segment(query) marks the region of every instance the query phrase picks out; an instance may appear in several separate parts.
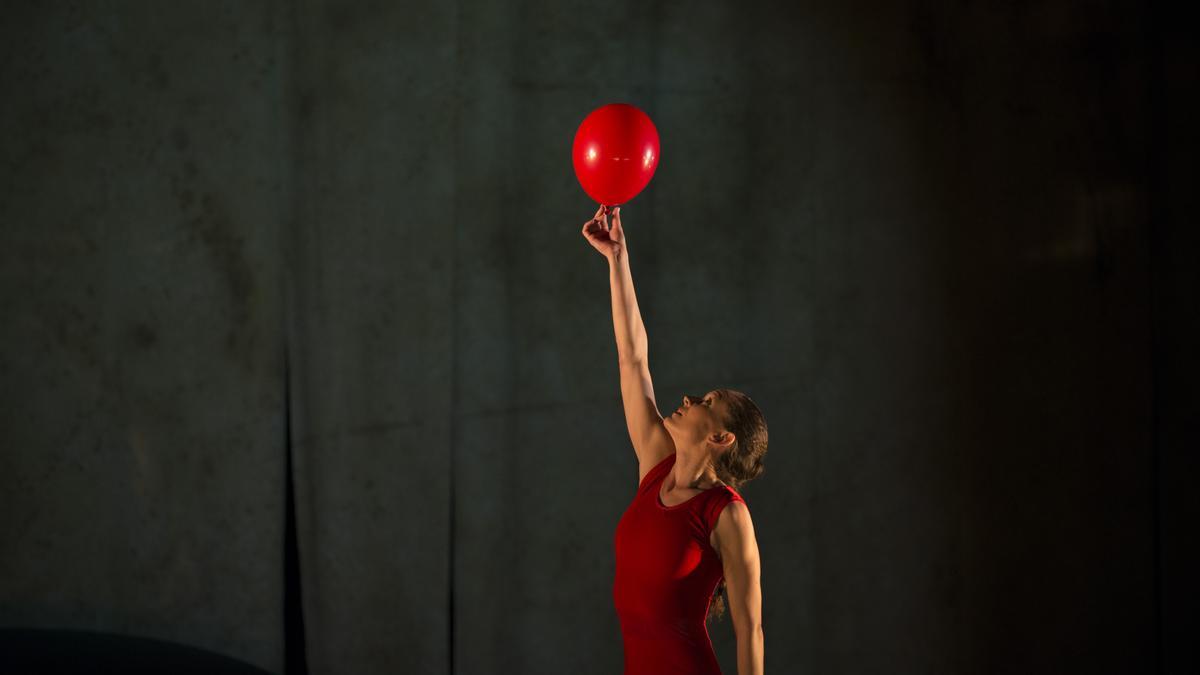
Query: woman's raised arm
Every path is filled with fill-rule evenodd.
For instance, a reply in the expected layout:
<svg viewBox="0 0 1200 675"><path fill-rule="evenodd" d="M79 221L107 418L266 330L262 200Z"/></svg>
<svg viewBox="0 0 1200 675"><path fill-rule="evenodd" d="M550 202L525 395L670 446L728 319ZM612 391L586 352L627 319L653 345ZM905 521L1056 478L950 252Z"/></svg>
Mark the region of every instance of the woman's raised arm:
<svg viewBox="0 0 1200 675"><path fill-rule="evenodd" d="M636 298L629 263L628 251L620 217L620 207L613 210L611 227L605 220L607 209L602 205L594 217L583 226L583 236L608 259L613 320L621 382L622 396L629 434L641 467L641 476L675 449L662 421L662 417L657 408L648 363L648 340Z"/></svg>

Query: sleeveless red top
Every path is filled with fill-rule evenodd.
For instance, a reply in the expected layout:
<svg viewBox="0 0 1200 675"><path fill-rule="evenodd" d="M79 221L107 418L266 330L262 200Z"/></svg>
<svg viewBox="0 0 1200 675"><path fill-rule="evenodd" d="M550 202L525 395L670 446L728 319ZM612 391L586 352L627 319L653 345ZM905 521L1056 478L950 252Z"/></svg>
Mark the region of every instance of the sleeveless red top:
<svg viewBox="0 0 1200 675"><path fill-rule="evenodd" d="M745 501L730 486L715 486L675 506L665 506L660 499L661 483L676 461L674 452L645 474L634 498L618 523L615 535L616 570L612 592L624 642L624 675L721 675L705 622L713 592L723 575L722 563L710 544L710 535L723 508L732 501Z"/></svg>

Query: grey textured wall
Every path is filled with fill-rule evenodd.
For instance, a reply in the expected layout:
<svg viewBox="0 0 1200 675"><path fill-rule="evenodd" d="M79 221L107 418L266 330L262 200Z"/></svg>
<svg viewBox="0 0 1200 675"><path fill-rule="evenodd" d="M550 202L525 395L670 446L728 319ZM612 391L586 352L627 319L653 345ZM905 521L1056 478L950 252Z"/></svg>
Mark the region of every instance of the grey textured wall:
<svg viewBox="0 0 1200 675"><path fill-rule="evenodd" d="M1161 130L1161 106L1178 93L1177 75L1152 39L1169 28L1135 3L851 3L489 2L292 3L13 4L2 35L0 238L3 272L0 625L92 628L174 639L284 671L284 464L292 452L307 667L312 673L619 673L623 657L611 596L613 531L636 486L637 468L622 418L605 264L578 234L595 209L572 176L568 151L577 123L598 104L628 100L652 115L662 138L662 162L649 188L622 209L661 409L714 386L744 389L762 406L771 430L767 474L745 488L762 553L767 672L1136 672L1193 658L1159 631L1161 546L1185 537L1186 517L1163 519L1156 468L1188 466L1194 406L1183 380L1154 376L1182 364L1196 279L1185 256L1190 204L1167 175L1186 162ZM709 626L724 672L736 673L729 618ZM1195 590L1168 606L1167 628L1181 626ZM1193 588L1178 563L1167 590ZM1176 424L1157 434L1163 409Z"/></svg>
<svg viewBox="0 0 1200 675"><path fill-rule="evenodd" d="M280 129L281 6L199 3L156 12L157 3L127 4L6 2L0 29L0 245L3 275L0 296L0 625L101 630L176 640L275 667L282 657L282 573L284 404L280 237L290 188L281 171L289 139Z"/></svg>

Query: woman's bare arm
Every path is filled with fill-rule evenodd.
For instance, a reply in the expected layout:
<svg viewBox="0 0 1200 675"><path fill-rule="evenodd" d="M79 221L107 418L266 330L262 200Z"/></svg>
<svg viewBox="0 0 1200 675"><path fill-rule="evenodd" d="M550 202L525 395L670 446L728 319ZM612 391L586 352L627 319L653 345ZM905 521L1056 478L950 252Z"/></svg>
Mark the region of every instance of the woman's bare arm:
<svg viewBox="0 0 1200 675"><path fill-rule="evenodd" d="M583 235L608 260L613 321L619 364L623 404L630 437L641 466L641 475L673 450L669 436L662 424L662 417L657 408L648 363L648 339L638 305L631 274L628 253L618 207L613 211L611 227L605 221L605 207L601 206L594 218L583 226Z"/></svg>
<svg viewBox="0 0 1200 675"><path fill-rule="evenodd" d="M619 206L613 210L611 227L607 221L607 207L601 206L594 217L584 225L583 236L608 260L614 327L619 364L643 363L647 357L648 342L637 301L633 285L624 233L621 224Z"/></svg>
<svg viewBox="0 0 1200 675"><path fill-rule="evenodd" d="M764 657L765 643L761 613L762 605L759 552L749 511L744 503L733 501L723 509L715 528L723 566L730 611L737 641L737 675L762 675L764 671Z"/></svg>

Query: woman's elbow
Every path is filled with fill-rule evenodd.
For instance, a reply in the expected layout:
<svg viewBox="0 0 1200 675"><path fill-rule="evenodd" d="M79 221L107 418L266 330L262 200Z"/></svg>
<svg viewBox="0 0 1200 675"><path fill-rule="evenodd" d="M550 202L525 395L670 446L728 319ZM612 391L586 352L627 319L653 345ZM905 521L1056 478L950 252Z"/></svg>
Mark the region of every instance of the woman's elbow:
<svg viewBox="0 0 1200 675"><path fill-rule="evenodd" d="M744 637L761 638L764 633L761 621L746 617L734 622L734 627L735 635L740 639Z"/></svg>

